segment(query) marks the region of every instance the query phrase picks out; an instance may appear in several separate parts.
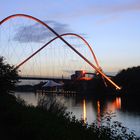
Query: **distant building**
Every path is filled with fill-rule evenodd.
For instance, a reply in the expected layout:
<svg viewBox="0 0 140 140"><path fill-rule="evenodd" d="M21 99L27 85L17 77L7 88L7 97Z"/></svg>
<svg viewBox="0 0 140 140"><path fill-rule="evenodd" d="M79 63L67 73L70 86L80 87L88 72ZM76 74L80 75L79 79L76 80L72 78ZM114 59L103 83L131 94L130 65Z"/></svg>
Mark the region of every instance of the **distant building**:
<svg viewBox="0 0 140 140"><path fill-rule="evenodd" d="M93 79L93 75L91 76L92 75L89 76L86 71L82 70L79 70L74 72L76 73L71 75L71 80L89 80Z"/></svg>

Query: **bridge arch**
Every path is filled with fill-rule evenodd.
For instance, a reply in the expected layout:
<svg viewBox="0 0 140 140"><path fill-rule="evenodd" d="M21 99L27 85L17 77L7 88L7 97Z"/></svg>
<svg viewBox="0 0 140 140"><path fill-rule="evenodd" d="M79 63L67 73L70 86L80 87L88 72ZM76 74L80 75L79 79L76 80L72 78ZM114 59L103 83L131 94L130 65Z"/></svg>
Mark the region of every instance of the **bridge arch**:
<svg viewBox="0 0 140 140"><path fill-rule="evenodd" d="M62 37L65 36L74 36L80 38L85 44L89 49L97 66L100 70L100 67L95 54L93 51L93 50L87 41L81 36L77 34L73 33L67 33L59 35ZM50 40L50 41L45 44L40 48L37 50L31 55L19 64L15 67L18 68L25 63L34 56L41 51L51 43L55 40L59 38L57 37L54 38Z"/></svg>
<svg viewBox="0 0 140 140"><path fill-rule="evenodd" d="M70 44L61 36L54 30L52 28L42 21L32 16L24 14L14 14L16 15L11 15L5 18L1 21L0 20L0 25L7 21L8 20L12 18L19 17L23 17L28 18L34 20L39 23L46 27L47 28L53 33L68 46L76 53L78 54L76 55L78 55L86 62L94 69L100 74L107 80L115 87L117 88L115 89L122 89L108 77L97 67L93 64L79 52Z"/></svg>
<svg viewBox="0 0 140 140"><path fill-rule="evenodd" d="M60 38L63 36L65 36L70 35L75 36L79 38L83 41L84 41L84 42L88 47L91 52L96 64L99 69L100 67L94 52L93 51L93 50L87 41L81 36L77 34L72 33L68 33L60 35L55 32L52 28L42 21L36 18L29 15L21 14L14 14L16 15L12 15L7 17L1 21L0 20L0 25L9 20L13 18L20 17L25 17L33 20L41 24L46 27L56 35L58 37L56 37L44 45L42 46L46 46L53 41L58 38L62 39Z"/></svg>

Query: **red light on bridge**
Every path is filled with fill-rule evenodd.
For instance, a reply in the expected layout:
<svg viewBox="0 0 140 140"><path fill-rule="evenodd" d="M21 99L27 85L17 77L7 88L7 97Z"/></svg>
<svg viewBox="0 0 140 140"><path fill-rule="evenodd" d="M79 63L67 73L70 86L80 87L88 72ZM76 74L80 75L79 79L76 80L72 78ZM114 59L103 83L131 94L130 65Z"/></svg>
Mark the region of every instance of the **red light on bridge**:
<svg viewBox="0 0 140 140"><path fill-rule="evenodd" d="M83 77L78 80L83 80L88 81L93 79L89 77Z"/></svg>
<svg viewBox="0 0 140 140"><path fill-rule="evenodd" d="M82 74L86 74L86 71L82 70Z"/></svg>

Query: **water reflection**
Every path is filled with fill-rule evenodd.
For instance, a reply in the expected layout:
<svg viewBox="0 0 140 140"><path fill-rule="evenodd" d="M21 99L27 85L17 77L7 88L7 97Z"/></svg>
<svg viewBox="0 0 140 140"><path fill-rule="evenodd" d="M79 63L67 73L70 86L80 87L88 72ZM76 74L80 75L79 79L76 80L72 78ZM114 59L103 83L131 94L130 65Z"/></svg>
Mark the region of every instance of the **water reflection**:
<svg viewBox="0 0 140 140"><path fill-rule="evenodd" d="M25 104L31 104L29 105L37 106L38 102L39 95L32 92L16 92L15 95L16 97L20 97L22 99L27 103Z"/></svg>
<svg viewBox="0 0 140 140"><path fill-rule="evenodd" d="M101 98L93 98L95 97L89 98L85 98L74 96L73 97L69 96L59 95L55 95L60 101L64 103L67 108L68 111L73 112L73 116L74 115L79 119L83 119L85 123L88 122L89 124L93 123L93 121L97 120L98 122L98 126L100 126L100 122L102 114L105 112L111 112L116 114L116 117L112 119L122 122L126 127L135 130L137 135L140 136L140 109L139 107L140 103L138 98L134 99L134 97L132 98L123 98L119 97L105 98L99 99ZM41 97L42 96L41 94L27 93L18 93L17 91L16 96L19 96L26 101L26 102L35 106L37 105L38 101Z"/></svg>
<svg viewBox="0 0 140 140"><path fill-rule="evenodd" d="M115 104L116 108L117 109L121 109L121 97L117 97L116 100Z"/></svg>
<svg viewBox="0 0 140 140"><path fill-rule="evenodd" d="M100 127L101 117L100 102L101 101L97 101L97 117L98 127Z"/></svg>
<svg viewBox="0 0 140 140"><path fill-rule="evenodd" d="M116 98L110 101L108 99L108 101L104 103L104 100L97 100L96 104L95 106L94 102L92 108L96 110L97 113L96 118L98 125L99 128L100 126L101 120L101 116L103 116L103 114L107 112L111 113L115 113L116 114L119 109L120 111L121 107L121 97L116 97Z"/></svg>
<svg viewBox="0 0 140 140"><path fill-rule="evenodd" d="M85 124L86 122L87 115L86 112L86 102L84 98L83 103L83 118Z"/></svg>
<svg viewBox="0 0 140 140"><path fill-rule="evenodd" d="M106 112L110 112L115 113L116 111L121 109L121 97L116 97L114 100L107 102L107 105L104 111Z"/></svg>

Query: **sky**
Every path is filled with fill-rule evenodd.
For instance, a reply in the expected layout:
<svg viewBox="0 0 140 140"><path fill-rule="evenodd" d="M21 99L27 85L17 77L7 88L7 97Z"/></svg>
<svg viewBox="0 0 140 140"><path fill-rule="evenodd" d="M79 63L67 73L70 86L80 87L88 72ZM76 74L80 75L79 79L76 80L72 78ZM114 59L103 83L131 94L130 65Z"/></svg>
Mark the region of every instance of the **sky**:
<svg viewBox="0 0 140 140"><path fill-rule="evenodd" d="M58 30L60 26L60 32L71 30L73 32L84 36L89 43L92 47L98 59L100 64L104 71L109 72L117 72L122 69L134 66L140 65L140 0L80 0L40 0L42 1L36 0L26 0L22 1L16 0L0 0L0 20L10 15L20 13L30 15L49 23L53 22L54 26ZM64 26L64 30L62 29Z"/></svg>

